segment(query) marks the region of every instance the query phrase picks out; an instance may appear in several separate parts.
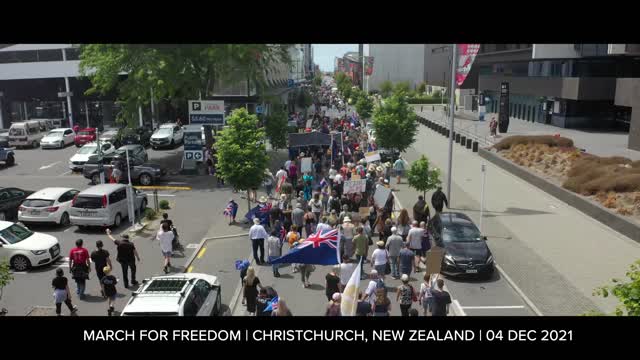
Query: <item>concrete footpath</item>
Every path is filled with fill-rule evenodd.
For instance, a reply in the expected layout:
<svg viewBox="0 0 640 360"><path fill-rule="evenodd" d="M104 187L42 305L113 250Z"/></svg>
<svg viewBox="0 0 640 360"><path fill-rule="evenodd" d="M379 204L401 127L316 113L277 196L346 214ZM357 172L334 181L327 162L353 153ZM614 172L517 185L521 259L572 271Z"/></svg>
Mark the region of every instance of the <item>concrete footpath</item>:
<svg viewBox="0 0 640 360"><path fill-rule="evenodd" d="M466 114L456 114L454 129L461 129L491 143L495 143L508 136L519 135L550 135L557 134L572 139L577 147L585 150L589 153L600 156L621 156L640 161L640 151L628 149L628 132L615 131L567 129L545 124L532 122L511 117L507 134L501 134L495 139L489 136L489 120L498 114L485 114L486 121L477 121L463 118ZM417 115L435 121L449 123L449 118L440 109L439 105L434 106L436 111L431 111L433 107L424 105L422 112L419 105L415 107Z"/></svg>
<svg viewBox="0 0 640 360"><path fill-rule="evenodd" d="M629 265L640 257L640 244L610 229L582 213L495 166L487 162L483 233L489 238L488 243L497 262L507 275L544 315L579 315L590 310L613 311L618 299L592 296L593 288L610 283L611 277L623 278ZM484 161L476 154L454 143L453 184L450 205L455 209L464 211L478 224L481 193L481 165ZM424 153L434 165L442 170L442 180L446 191L446 172L448 139L421 125L414 145L406 152L405 157L410 163L418 159Z"/></svg>

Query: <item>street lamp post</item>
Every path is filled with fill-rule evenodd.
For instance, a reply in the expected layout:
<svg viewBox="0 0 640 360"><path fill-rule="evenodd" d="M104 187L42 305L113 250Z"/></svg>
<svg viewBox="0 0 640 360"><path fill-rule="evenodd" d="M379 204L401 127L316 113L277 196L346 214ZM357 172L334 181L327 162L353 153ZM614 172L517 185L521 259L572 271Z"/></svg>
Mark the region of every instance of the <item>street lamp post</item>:
<svg viewBox="0 0 640 360"><path fill-rule="evenodd" d="M486 165L484 162L481 166L482 177L481 194L480 210L479 229L481 234L482 234L483 228L483 223L484 205L485 193L486 171Z"/></svg>
<svg viewBox="0 0 640 360"><path fill-rule="evenodd" d="M452 49L451 84L451 90L449 93L450 99L449 118L450 116L449 147L448 167L447 180L447 198L450 203L451 201L451 194L452 172L453 143L454 123L454 117L455 113L454 109L455 103L455 97L456 75L457 53L457 45L452 43L453 47Z"/></svg>
<svg viewBox="0 0 640 360"><path fill-rule="evenodd" d="M129 152L128 148L125 149L126 155L128 182L127 188L128 194L129 219L132 227L135 223L135 208L134 204L136 199L134 198L135 194L132 184L130 171Z"/></svg>

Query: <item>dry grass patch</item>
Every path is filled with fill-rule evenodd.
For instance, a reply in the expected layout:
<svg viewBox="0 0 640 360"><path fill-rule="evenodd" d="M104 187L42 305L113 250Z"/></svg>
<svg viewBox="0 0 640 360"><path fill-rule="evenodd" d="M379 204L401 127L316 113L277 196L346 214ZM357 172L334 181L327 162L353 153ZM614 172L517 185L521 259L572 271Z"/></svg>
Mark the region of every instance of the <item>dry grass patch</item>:
<svg viewBox="0 0 640 360"><path fill-rule="evenodd" d="M492 146L499 151L504 150L510 149L519 145L526 145L535 144L546 145L550 147L564 147L573 148L574 145L572 140L568 138L552 136L553 135L540 135L536 136L511 136L503 139L499 142Z"/></svg>

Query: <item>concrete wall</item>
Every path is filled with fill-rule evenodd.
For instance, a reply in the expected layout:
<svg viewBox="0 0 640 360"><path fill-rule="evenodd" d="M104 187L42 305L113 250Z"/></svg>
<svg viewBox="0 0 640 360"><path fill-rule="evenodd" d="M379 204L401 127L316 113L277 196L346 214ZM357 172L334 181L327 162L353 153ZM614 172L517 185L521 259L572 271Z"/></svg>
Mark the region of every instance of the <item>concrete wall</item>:
<svg viewBox="0 0 640 360"><path fill-rule="evenodd" d="M425 80L428 85L443 87L450 87L451 75L450 55L451 49L450 44L426 44L424 50Z"/></svg>
<svg viewBox="0 0 640 360"><path fill-rule="evenodd" d="M617 79L616 88L615 104L619 106L632 107L629 135L628 146L631 149L640 151L640 79L636 78L622 78Z"/></svg>
<svg viewBox="0 0 640 360"><path fill-rule="evenodd" d="M546 180L534 173L505 159L493 152L480 148L479 155L489 161L555 197L618 232L640 243L640 224L634 221L617 214L592 201L552 183Z"/></svg>
<svg viewBox="0 0 640 360"><path fill-rule="evenodd" d="M374 57L374 66L372 75L369 78L369 90L378 90L381 83L388 80L394 83L398 82L407 81L410 83L412 88L424 81L424 51L425 45L421 44L369 44L369 54Z"/></svg>
<svg viewBox="0 0 640 360"><path fill-rule="evenodd" d="M52 78L75 77L79 76L79 61L53 61L49 62L16 63L0 64L0 80L36 79L43 78Z"/></svg>
<svg viewBox="0 0 640 360"><path fill-rule="evenodd" d="M551 59L578 58L582 55L574 49L574 44L534 44L533 46L532 59Z"/></svg>
<svg viewBox="0 0 640 360"><path fill-rule="evenodd" d="M609 100L614 98L616 90L616 78L571 78L529 77L517 77L494 75L479 75L479 91L489 90L492 91L499 91L501 82L506 81L510 83L510 93L515 94L523 94L537 96L555 97L573 100Z"/></svg>

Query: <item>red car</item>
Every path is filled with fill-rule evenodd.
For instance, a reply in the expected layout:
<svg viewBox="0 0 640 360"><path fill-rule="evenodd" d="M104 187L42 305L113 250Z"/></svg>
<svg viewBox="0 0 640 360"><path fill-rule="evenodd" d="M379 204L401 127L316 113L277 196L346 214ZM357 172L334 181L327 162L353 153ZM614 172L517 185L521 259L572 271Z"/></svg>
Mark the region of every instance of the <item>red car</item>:
<svg viewBox="0 0 640 360"><path fill-rule="evenodd" d="M96 128L85 128L78 131L76 136L75 136L74 140L76 147L80 147L87 143L91 142L96 141Z"/></svg>

